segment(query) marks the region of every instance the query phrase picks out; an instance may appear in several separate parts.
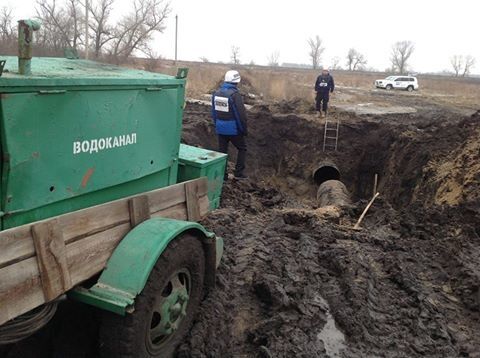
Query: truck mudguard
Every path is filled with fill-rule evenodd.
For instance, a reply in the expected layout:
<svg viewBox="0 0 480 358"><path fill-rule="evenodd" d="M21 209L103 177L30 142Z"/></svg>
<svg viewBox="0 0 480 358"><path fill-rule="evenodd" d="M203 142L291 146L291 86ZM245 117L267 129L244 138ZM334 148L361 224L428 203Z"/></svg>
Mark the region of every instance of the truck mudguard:
<svg viewBox="0 0 480 358"><path fill-rule="evenodd" d="M202 240L206 257L206 284L210 286L214 285L217 256L217 251L223 249L223 245L218 243L213 233L209 232L198 223L164 218L152 218L138 225L128 233L116 248L95 285L88 289L80 286L73 289L68 294L70 298L122 315L134 310L133 306L136 296L143 290L151 271L158 259L170 242L183 233L190 233Z"/></svg>

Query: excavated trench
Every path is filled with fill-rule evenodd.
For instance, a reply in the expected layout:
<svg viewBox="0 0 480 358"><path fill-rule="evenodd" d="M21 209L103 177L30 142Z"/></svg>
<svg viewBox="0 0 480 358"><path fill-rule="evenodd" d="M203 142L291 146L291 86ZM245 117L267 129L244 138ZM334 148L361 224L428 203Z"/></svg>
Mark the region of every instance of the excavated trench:
<svg viewBox="0 0 480 358"><path fill-rule="evenodd" d="M218 274L218 288L204 303L188 339L180 348L179 356L186 357L352 357L475 356L480 350L479 298L480 256L479 143L478 114L465 118L448 112L415 115L392 115L384 117L360 117L339 113L333 116L341 119L339 151L322 153L323 126L309 115L272 114L267 107L258 107L250 113L248 168L251 180L244 182L229 181L224 190L222 207L204 222L226 240L225 258ZM215 138L207 109L196 105L187 107L183 141L215 149ZM322 207L316 199L318 187L339 180L345 185L353 204L340 207ZM375 173L379 176L378 190L381 194L368 213L360 231L351 230L373 192Z"/></svg>
<svg viewBox="0 0 480 358"><path fill-rule="evenodd" d="M417 356L474 357L480 350L480 174L479 114L464 118L448 113L359 117L340 113L333 114L341 120L338 152L322 152L323 125L309 115L277 114L265 106L256 106L249 114L248 159L249 180L241 181L229 180L224 187L221 208L210 214L203 224L225 240L225 252L217 277L217 287L203 302L189 335L178 351L178 357L412 357ZM96 314L76 306L69 306L69 319L58 319L51 324L51 328L30 339L30 344L14 347L9 356L39 356L35 341L41 334L54 343L47 356L95 357ZM189 104L185 112L183 142L215 150L216 142L208 106ZM344 187L332 184L347 196L344 205L325 206L316 199L321 187L338 180ZM368 213L359 232L351 229L373 193L375 173L379 178L377 191L381 194ZM71 313L82 318L72 320ZM29 355L28 347L37 355Z"/></svg>
<svg viewBox="0 0 480 358"><path fill-rule="evenodd" d="M414 198L414 192L422 180L422 171L435 155L437 150L449 152L460 139L468 137L468 129L463 127L455 128L464 119L446 114L442 117L427 118L396 115L384 118L376 117L356 117L349 114L336 114L334 119L341 116L339 151L322 152L323 134L323 124L309 118L313 116L279 115L269 112L268 107L259 107L250 114L248 145L248 159L249 175L254 182L271 184L282 192L301 199L314 198L319 185L328 180L342 180L355 201L370 198L372 194L375 174L379 175L379 187L385 200L397 208L410 204ZM186 111L183 140L188 144L215 149L217 145L207 106L190 104ZM231 150L232 160L236 154Z"/></svg>

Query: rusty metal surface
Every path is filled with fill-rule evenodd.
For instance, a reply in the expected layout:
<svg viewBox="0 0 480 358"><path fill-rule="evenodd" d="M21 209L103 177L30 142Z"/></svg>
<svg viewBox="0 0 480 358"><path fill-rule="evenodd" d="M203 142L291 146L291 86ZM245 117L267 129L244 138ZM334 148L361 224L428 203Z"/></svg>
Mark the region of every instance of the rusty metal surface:
<svg viewBox="0 0 480 358"><path fill-rule="evenodd" d="M40 29L40 23L36 21L32 20L19 20L18 23L18 73L22 75L31 75L32 42L33 44L33 32Z"/></svg>
<svg viewBox="0 0 480 358"><path fill-rule="evenodd" d="M0 77L2 76L4 67L6 62L6 60L0 60Z"/></svg>

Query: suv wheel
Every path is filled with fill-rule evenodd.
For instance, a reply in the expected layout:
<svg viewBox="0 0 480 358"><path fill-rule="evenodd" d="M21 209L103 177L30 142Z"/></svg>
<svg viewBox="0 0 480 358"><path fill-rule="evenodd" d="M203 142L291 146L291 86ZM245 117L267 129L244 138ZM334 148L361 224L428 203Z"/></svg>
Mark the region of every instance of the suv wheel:
<svg viewBox="0 0 480 358"><path fill-rule="evenodd" d="M408 92L412 92L414 89L414 87L412 86L408 86L407 89Z"/></svg>
<svg viewBox="0 0 480 358"><path fill-rule="evenodd" d="M394 87L390 84L389 83L386 87L387 90L392 90L393 88Z"/></svg>

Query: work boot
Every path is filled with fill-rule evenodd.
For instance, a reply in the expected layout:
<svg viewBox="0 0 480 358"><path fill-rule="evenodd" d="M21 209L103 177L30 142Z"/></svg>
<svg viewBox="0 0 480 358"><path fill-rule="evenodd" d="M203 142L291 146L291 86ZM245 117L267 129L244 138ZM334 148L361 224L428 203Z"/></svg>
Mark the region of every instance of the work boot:
<svg viewBox="0 0 480 358"><path fill-rule="evenodd" d="M318 118L321 118L321 113L319 110L316 114L317 119Z"/></svg>
<svg viewBox="0 0 480 358"><path fill-rule="evenodd" d="M320 118L325 118L326 116L325 112L320 112Z"/></svg>
<svg viewBox="0 0 480 358"><path fill-rule="evenodd" d="M244 175L246 174L241 173L240 174L236 174L234 175L234 179L239 180L243 180L248 179L248 176Z"/></svg>
<svg viewBox="0 0 480 358"><path fill-rule="evenodd" d="M324 111L323 115L321 116L324 118L328 117L327 116L327 111Z"/></svg>

